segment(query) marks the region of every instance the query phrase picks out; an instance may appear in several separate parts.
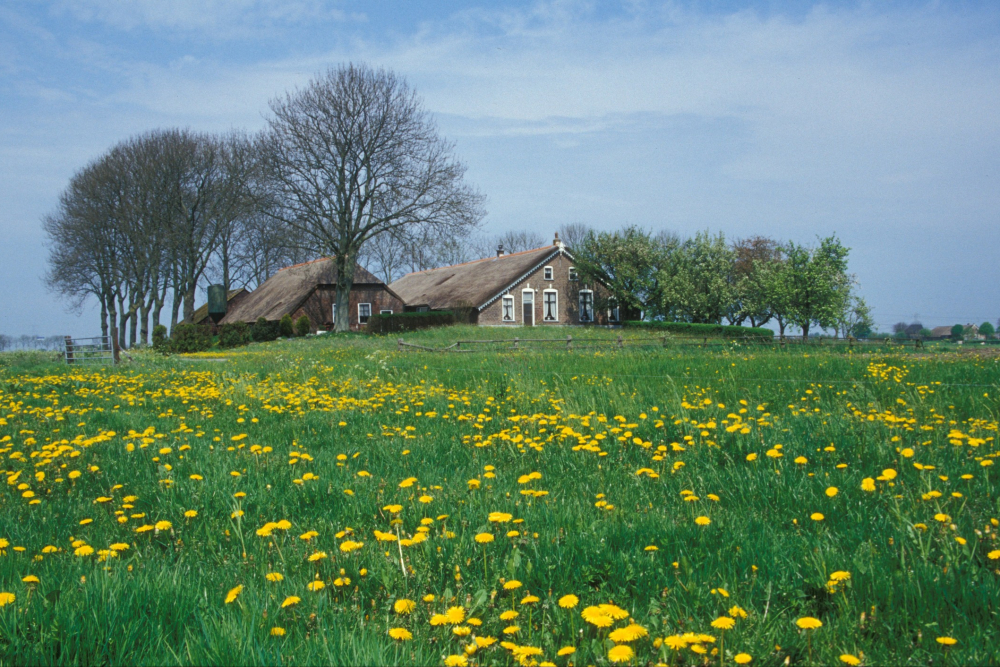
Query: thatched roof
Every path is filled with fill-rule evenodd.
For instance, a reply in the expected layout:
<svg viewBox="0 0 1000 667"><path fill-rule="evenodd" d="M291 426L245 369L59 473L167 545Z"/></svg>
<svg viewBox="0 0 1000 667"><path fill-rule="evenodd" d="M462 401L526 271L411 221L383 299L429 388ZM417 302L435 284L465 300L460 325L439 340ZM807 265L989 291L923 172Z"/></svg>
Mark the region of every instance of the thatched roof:
<svg viewBox="0 0 1000 667"><path fill-rule="evenodd" d="M186 324L194 323L199 325L208 319L208 303L206 302L194 311L193 316L191 321L186 319L181 323ZM227 309L236 306L231 302L239 297L237 303L247 296L250 292L244 288L239 288L234 290L229 291L227 297Z"/></svg>
<svg viewBox="0 0 1000 667"><path fill-rule="evenodd" d="M244 299L228 313L221 323L244 322L254 322L261 317L270 320L279 320L286 314L293 314L319 285L332 286L336 284L336 267L333 258L322 258L288 267L278 271ZM355 266L354 285L385 285L382 281L360 266Z"/></svg>
<svg viewBox="0 0 1000 667"><path fill-rule="evenodd" d="M408 306L426 305L436 310L471 306L479 309L514 285L558 253L566 251L560 246L547 246L541 248L408 274L393 282L390 286Z"/></svg>

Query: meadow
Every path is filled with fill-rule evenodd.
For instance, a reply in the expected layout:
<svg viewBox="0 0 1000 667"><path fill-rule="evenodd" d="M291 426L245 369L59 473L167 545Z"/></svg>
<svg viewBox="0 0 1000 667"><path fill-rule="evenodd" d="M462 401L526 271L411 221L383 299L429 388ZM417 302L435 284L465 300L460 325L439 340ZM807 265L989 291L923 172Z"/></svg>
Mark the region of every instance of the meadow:
<svg viewBox="0 0 1000 667"><path fill-rule="evenodd" d="M0 664L59 664L778 665L975 665L1000 663L1000 553L996 470L1000 357L973 351L748 346L484 350L454 355L396 350L396 338L328 335L197 355L164 357L140 352L116 368L82 368L36 360L0 365L0 652ZM426 346L483 335L483 330L456 327L403 336Z"/></svg>

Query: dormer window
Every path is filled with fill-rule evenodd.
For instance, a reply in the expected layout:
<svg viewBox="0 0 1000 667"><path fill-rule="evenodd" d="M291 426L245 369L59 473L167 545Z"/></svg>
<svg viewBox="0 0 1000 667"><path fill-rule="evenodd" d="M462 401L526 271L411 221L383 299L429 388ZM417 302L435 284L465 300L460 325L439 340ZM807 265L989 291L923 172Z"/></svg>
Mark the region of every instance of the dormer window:
<svg viewBox="0 0 1000 667"><path fill-rule="evenodd" d="M578 275L577 271L575 267L571 266L568 270L568 277L569 281L578 281Z"/></svg>
<svg viewBox="0 0 1000 667"><path fill-rule="evenodd" d="M554 279L554 272L553 267L549 266L545 266L543 270L544 280L550 281Z"/></svg>

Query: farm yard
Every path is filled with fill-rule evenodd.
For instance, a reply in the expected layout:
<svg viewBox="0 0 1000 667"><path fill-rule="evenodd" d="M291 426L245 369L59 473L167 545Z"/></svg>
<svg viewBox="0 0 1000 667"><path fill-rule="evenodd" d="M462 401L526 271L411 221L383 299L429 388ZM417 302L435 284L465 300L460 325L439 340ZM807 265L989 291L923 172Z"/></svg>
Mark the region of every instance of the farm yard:
<svg viewBox="0 0 1000 667"><path fill-rule="evenodd" d="M0 366L0 466L6 482L0 495L0 652L6 664L568 664L773 665L997 664L1000 557L996 459L1000 378L997 357L971 352L806 346L630 347L488 349L453 355L397 349L396 339L346 334L253 345L228 352L163 357L143 351L116 368L93 368L51 364ZM484 330L452 327L409 334L405 340L434 348ZM616 331L587 333L613 341Z"/></svg>

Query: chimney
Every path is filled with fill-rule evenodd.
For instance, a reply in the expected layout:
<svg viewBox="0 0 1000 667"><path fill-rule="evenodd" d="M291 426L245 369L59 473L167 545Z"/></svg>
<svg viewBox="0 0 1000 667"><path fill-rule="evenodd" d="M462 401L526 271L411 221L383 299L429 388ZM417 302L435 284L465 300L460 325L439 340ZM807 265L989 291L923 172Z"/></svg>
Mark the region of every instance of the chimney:
<svg viewBox="0 0 1000 667"><path fill-rule="evenodd" d="M504 248L502 243L500 243L497 248L497 255L496 255L498 258L503 256L504 254Z"/></svg>
<svg viewBox="0 0 1000 667"><path fill-rule="evenodd" d="M560 240L558 232L556 232L554 238L553 245L560 248L564 248L565 247L564 243Z"/></svg>

